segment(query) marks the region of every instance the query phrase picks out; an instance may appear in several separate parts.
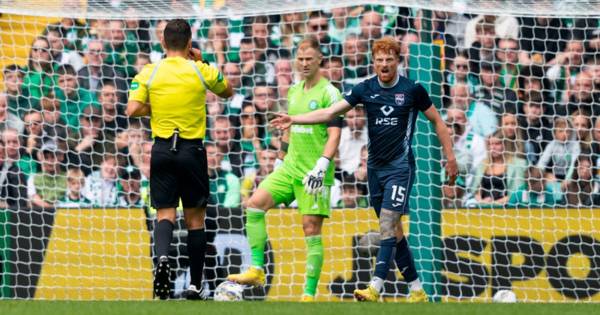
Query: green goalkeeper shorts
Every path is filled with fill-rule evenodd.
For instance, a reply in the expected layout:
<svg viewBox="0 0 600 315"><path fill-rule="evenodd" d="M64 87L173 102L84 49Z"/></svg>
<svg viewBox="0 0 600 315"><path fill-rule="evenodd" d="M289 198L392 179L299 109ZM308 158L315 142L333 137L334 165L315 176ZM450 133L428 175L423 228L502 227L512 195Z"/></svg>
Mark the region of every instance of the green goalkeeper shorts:
<svg viewBox="0 0 600 315"><path fill-rule="evenodd" d="M299 212L303 215L317 215L326 217L330 217L330 186L324 186L322 192L316 195L312 195L305 192L301 179L297 179L293 178L283 165L269 175L260 183L259 188L269 192L273 199L275 205L284 204L287 206L297 199Z"/></svg>

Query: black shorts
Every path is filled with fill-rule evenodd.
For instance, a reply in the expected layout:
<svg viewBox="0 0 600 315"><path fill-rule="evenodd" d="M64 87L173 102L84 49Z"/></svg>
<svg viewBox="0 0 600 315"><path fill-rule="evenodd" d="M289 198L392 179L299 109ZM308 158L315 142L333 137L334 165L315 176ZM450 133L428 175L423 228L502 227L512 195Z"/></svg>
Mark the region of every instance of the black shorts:
<svg viewBox="0 0 600 315"><path fill-rule="evenodd" d="M201 207L206 207L209 197L209 178L207 168L207 156L201 139L193 140L179 139L176 152L171 151L171 140L167 139L155 138L151 153L150 186L150 194L152 206L157 209L178 207L180 198L184 208Z"/></svg>

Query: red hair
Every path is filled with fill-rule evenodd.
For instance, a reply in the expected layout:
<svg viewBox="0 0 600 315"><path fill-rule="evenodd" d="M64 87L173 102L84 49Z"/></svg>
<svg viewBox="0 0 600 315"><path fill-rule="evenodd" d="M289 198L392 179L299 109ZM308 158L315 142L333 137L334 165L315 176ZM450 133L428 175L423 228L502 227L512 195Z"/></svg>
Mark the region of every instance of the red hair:
<svg viewBox="0 0 600 315"><path fill-rule="evenodd" d="M375 41L373 45L372 52L373 56L374 55L379 52L387 53L391 53L396 56L399 57L401 52L401 47L399 43L393 38L388 36Z"/></svg>

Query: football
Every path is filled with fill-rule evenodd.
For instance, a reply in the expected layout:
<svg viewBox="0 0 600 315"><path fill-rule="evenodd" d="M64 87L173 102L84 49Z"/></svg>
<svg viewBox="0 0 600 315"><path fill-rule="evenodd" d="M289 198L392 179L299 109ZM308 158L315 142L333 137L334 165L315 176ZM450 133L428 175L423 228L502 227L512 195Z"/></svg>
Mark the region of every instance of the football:
<svg viewBox="0 0 600 315"><path fill-rule="evenodd" d="M241 301L243 300L243 290L244 290L243 286L234 282L229 281L225 281L218 285L215 290L214 296L214 300L222 302Z"/></svg>
<svg viewBox="0 0 600 315"><path fill-rule="evenodd" d="M518 301L514 292L510 290L499 290L493 297L493 302L500 303L514 303Z"/></svg>

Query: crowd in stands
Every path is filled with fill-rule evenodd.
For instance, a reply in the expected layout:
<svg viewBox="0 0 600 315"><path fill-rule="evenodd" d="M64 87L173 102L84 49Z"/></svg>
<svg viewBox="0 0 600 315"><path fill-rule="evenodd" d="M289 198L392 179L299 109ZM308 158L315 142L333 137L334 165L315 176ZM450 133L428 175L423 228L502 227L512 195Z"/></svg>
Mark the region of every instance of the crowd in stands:
<svg viewBox="0 0 600 315"><path fill-rule="evenodd" d="M433 11L430 22L433 43L442 45L443 86L441 110L452 138L460 172L456 185L442 184L444 206L457 207L482 205L548 207L559 205L578 207L600 205L600 54L600 20L470 15ZM26 65L6 65L3 70L3 91L0 95L0 202L3 206L64 207L141 207L149 205L148 194L151 145L149 119L128 119L124 114L130 81L146 64L158 62L165 56L160 43L166 20L80 20L64 18L48 26L31 44ZM293 69L294 47L305 35L314 35L320 40L323 56L322 73L343 92L373 74L369 52L373 41L387 35L396 38L402 45L400 73L407 76L410 71L410 44L422 42L424 15L420 10L383 6L360 6L319 11L239 18L193 19L193 45L201 49L204 61L217 66L233 86L236 94L226 101L211 94L207 96L208 130L205 141L211 182L211 203L223 207L240 207L265 176L272 172L280 145L280 134L267 126L273 113L286 110L287 91L298 79ZM346 115L336 165L336 184L332 191L333 207L367 207L367 134L364 108L358 107Z"/></svg>

